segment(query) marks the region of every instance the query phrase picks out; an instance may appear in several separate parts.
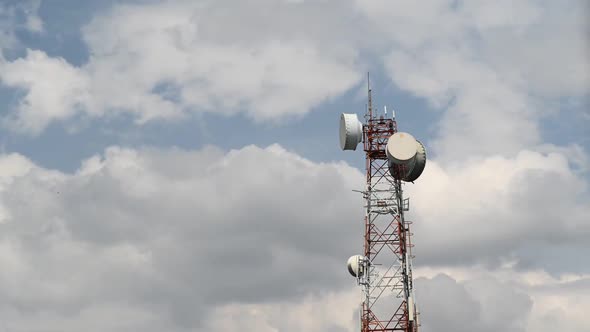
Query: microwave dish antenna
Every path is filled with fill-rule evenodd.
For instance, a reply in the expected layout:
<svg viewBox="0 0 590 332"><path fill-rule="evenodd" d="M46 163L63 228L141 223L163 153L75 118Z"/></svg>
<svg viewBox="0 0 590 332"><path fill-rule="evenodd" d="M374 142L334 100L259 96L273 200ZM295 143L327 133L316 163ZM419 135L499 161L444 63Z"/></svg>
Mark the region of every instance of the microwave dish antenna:
<svg viewBox="0 0 590 332"><path fill-rule="evenodd" d="M362 142L363 136L363 130L362 123L358 119L357 114L350 114L342 113L340 120L340 146L342 150L356 150L358 143Z"/></svg>

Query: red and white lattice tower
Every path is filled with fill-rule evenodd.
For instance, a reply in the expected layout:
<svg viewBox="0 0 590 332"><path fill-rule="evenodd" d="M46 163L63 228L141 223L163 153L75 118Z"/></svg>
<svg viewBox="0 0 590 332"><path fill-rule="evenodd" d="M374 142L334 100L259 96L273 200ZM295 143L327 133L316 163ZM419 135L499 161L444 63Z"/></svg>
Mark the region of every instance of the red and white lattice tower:
<svg viewBox="0 0 590 332"><path fill-rule="evenodd" d="M410 227L412 223L404 218L404 213L409 210L409 199L403 196L403 182L412 182L420 176L425 166L426 156L424 146L408 133L398 132L394 112L389 119L386 114L377 116L373 109L370 84L368 90L368 104L364 125L360 122L355 114L342 114L340 124L340 142L342 150L355 150L358 143L362 142L366 156L366 189L362 191L365 202L364 235L364 254L353 256L348 260L348 269L363 289L363 299L360 318L362 332L377 331L394 331L417 332L419 324L413 287L412 270L412 247Z"/></svg>

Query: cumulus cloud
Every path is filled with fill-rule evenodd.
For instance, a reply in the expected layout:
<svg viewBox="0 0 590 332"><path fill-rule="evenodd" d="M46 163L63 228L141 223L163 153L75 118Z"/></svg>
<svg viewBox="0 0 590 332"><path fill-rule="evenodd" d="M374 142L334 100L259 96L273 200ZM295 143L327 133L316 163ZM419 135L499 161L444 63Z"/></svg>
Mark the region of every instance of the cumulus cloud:
<svg viewBox="0 0 590 332"><path fill-rule="evenodd" d="M424 331L453 330L463 331L465 325L472 327L474 331L496 331L500 330L515 331L552 331L556 329L578 332L585 331L590 323L583 313L590 303L590 274L570 274L558 278L550 275L541 269L526 271L517 271L511 263L501 267L490 269L481 265L469 267L441 268L419 268L415 271L418 303L423 313L422 327ZM458 325L460 313L473 314L462 326Z"/></svg>
<svg viewBox="0 0 590 332"><path fill-rule="evenodd" d="M283 122L285 118L302 116L325 101L340 95L360 81L362 69L368 66L368 59L359 57L362 52L381 60L393 81L401 88L429 100L437 107L448 109L442 121L436 147L441 156L454 156L460 153L484 154L501 148L509 155L539 142L538 113L553 113L537 97L579 96L586 94L590 85L586 9L580 0L562 6L530 1L515 5L508 1L491 1L475 4L445 0L434 0L417 4L406 1L339 1L303 2L260 0L246 3L238 2L168 0L148 3L120 4L95 18L81 30L91 57L83 67L76 68L57 58L27 56L21 64L4 63L7 69L31 71L44 61L63 62L64 77L61 84L72 87L61 94L67 96L66 107L49 107L36 100L50 98L51 91L43 88L44 82L51 80L39 71L36 84L0 77L7 87L22 88L29 103L14 110L12 128L37 134L49 123L81 114L97 117L123 112L132 114L138 124L157 119L177 119L190 112L213 112L227 115L245 113L255 121ZM71 72L87 81L82 86ZM77 97L80 93L85 96L81 102Z"/></svg>
<svg viewBox="0 0 590 332"><path fill-rule="evenodd" d="M357 291L346 290L338 292L325 294L318 296L309 296L300 301L282 302L267 304L227 305L219 308L212 314L203 331L210 331L221 332L226 331L245 330L267 332L279 331L292 332L302 331L317 332L323 331L336 332L345 332L357 330L358 322L358 315L359 295Z"/></svg>
<svg viewBox="0 0 590 332"><path fill-rule="evenodd" d="M437 0L419 4L400 1L303 2L259 0L255 6L250 3L168 1L116 6L92 20L82 31L91 56L81 68L38 50L29 50L23 58L0 61L0 78L5 86L21 90L23 97L5 123L13 129L39 134L50 123L78 116L101 117L130 112L139 124L156 119L178 119L189 112L244 113L255 121L276 121L305 114L324 101L349 89L361 78L359 51L368 51L382 60L392 80L401 88L423 98L444 112L426 170L416 184L405 187L412 200L410 216L414 222L417 290L424 331L588 331L588 278L581 263L559 266L544 253L587 248L589 229L588 153L578 146L557 146L543 143L539 124L544 115L558 111L539 106L547 99L585 95L588 91L587 24L579 1L557 9L529 1L513 4L504 0L473 3ZM362 187L362 173L342 163L314 163L275 145L263 149L251 146L229 152L210 147L199 150L111 148L89 159L73 174L44 169L18 154L0 156L0 317L5 329L17 331L77 331L91 327L101 331L175 331L251 329L261 331L356 331L357 293L346 286L352 283L342 267L345 258L360 251L362 230L361 199L349 190Z"/></svg>
<svg viewBox="0 0 590 332"><path fill-rule="evenodd" d="M440 159L455 159L467 155L484 155L500 153L513 156L521 150L539 144L541 139L539 121L546 115L560 111L545 106L552 98L586 96L590 85L590 69L588 35L587 5L582 1L569 1L565 4L552 4L536 1L522 1L517 4L507 1L461 2L442 0L433 0L414 5L403 1L396 2L396 10L386 10L393 5L390 1L358 1L359 6L376 21L383 22L381 38L389 41L388 52L382 57L390 77L400 88L430 101L436 108L446 110L438 127L438 137L431 145Z"/></svg>
<svg viewBox="0 0 590 332"><path fill-rule="evenodd" d="M237 303L259 303L290 300L341 289L347 279L343 266L347 254L355 252L362 211L357 206L361 199L350 190L363 179L358 171L343 164L315 164L274 145L264 149L252 146L226 153L214 148L195 151L109 148L104 155L88 159L75 174L67 174L38 167L18 154L0 157L2 220L0 224L0 292L1 296L0 315L6 327L26 326L28 331L46 331L47 326L64 330L76 330L77 322L96 323L94 327L116 331L135 330L155 323L170 326L169 330L199 326L210 308ZM123 321L107 325L98 320L116 310Z"/></svg>
<svg viewBox="0 0 590 332"><path fill-rule="evenodd" d="M18 104L18 112L5 119L6 124L26 131L38 133L54 120L67 118L76 114L88 100L88 79L74 67L61 58L51 58L41 51L28 50L26 57L17 59L11 62L0 62L0 75L5 85L28 91Z"/></svg>
<svg viewBox="0 0 590 332"><path fill-rule="evenodd" d="M556 280L547 276L536 279L508 268L498 270L476 269L453 270L431 273L418 272L421 276L416 279L418 305L420 312L420 330L425 332L444 331L479 331L483 332L504 331L516 332L551 331L558 329L575 332L587 331L588 322L581 314L588 305L587 301L589 297L588 276L573 280ZM206 328L213 331L231 331L242 328L260 331L325 331L352 332L358 330L358 293L346 290L324 296L310 297L300 301L267 305L251 304L229 305L220 307L208 321Z"/></svg>
<svg viewBox="0 0 590 332"><path fill-rule="evenodd" d="M87 325L113 331L176 331L195 330L231 331L239 326L266 331L356 331L360 295L343 266L346 257L359 251L362 227L361 197L351 191L364 182L361 172L342 163L314 163L275 145L263 149L253 146L227 152L211 147L196 151L145 148L137 150L114 147L84 161L76 173L69 174L42 168L16 153L0 157L0 231L0 270L1 317L5 327L17 331L48 331L48 327L70 332ZM425 332L441 326L478 331L528 331L572 303L584 302L578 295L588 291L585 277L553 277L544 272L517 272L511 253L517 246L529 246L524 229L539 229L530 235L531 241L542 240L548 234L570 238L574 223L586 221L574 217L551 224L544 221L547 202L525 190L530 208L515 209L520 193L507 191L503 181L521 181L535 193L534 182L546 172L562 180L575 181L562 156L530 153L513 160L498 158L447 174L431 163L424 176L432 192L416 185L411 193L415 199L417 256L416 287ZM465 190L462 207L437 204L438 191L460 195L449 188L451 181ZM554 204L575 204L556 187L547 198ZM478 167L492 167L510 176L483 179ZM468 266L486 257L503 257L502 264L484 265L478 270ZM585 326L585 316L570 311L572 332ZM503 220L493 213L501 214L505 203L522 219ZM487 208L493 208L489 223L471 218L486 216ZM561 291L567 287L581 287L579 292ZM496 197L495 204L487 207L488 197ZM587 205L575 206L583 214ZM473 320L461 320L462 315L471 316ZM451 277L435 276L442 271ZM510 305L500 305L508 297Z"/></svg>
<svg viewBox="0 0 590 332"><path fill-rule="evenodd" d="M527 294L516 291L508 285L500 283L495 279L479 280L470 280L466 283L459 283L454 279L444 274L440 274L431 279L421 278L416 279L416 287L420 290L421 298L420 307L423 312L428 313L422 324L422 330L426 332L431 331L452 331L463 332L474 331L489 332L503 330L501 331L520 332L525 331L525 324L531 308L532 302Z"/></svg>
<svg viewBox="0 0 590 332"><path fill-rule="evenodd" d="M324 101L339 95L353 86L361 77L357 62L357 50L341 38L333 38L340 34L351 36L358 34L347 22L355 18L347 10L325 11L336 3L296 3L261 0L254 3L233 2L231 6L218 2L164 1L158 3L118 5L83 27L83 35L91 56L84 66L77 68L58 58L50 58L41 51L31 51L25 58L2 63L0 78L6 86L24 89L25 96L15 112L10 126L16 130L37 134L51 122L78 115L101 116L122 112L130 112L139 124L154 119L176 119L189 112L212 112L228 115L244 112L253 120L278 122L305 114ZM58 91L48 88L55 80L59 76ZM18 76L34 73L34 82ZM51 63L54 71L48 74L42 70ZM42 101L60 98L61 105Z"/></svg>
<svg viewBox="0 0 590 332"><path fill-rule="evenodd" d="M493 264L499 264L506 259L518 259L516 253L518 249L536 245L556 249L566 246L584 243L590 234L589 207L590 195L587 182L569 163L566 155L558 153L541 153L533 151L522 151L514 158L507 158L500 155L460 162L445 168L435 161L429 162L423 175L415 185L407 185L407 191L413 200L410 218L417 220L414 227L419 259L426 264L453 264L480 261L484 259Z"/></svg>

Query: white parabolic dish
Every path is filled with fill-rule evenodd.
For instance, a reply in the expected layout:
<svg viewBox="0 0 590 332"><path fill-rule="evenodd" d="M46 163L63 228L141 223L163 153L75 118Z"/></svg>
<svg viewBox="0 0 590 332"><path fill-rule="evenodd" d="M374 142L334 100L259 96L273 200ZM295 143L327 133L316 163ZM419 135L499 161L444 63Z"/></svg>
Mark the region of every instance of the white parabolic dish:
<svg viewBox="0 0 590 332"><path fill-rule="evenodd" d="M342 150L356 150L357 145L362 141L363 134L362 123L358 119L357 114L350 114L342 113L340 121L340 146Z"/></svg>
<svg viewBox="0 0 590 332"><path fill-rule="evenodd" d="M404 165L411 161L417 153L417 146L418 144L416 140L411 134L403 132L397 132L390 137L387 144L386 151L387 156L389 160L395 164Z"/></svg>
<svg viewBox="0 0 590 332"><path fill-rule="evenodd" d="M354 255L349 258L347 262L347 267L350 274L355 277L359 277L363 275L362 262L364 257L361 255Z"/></svg>

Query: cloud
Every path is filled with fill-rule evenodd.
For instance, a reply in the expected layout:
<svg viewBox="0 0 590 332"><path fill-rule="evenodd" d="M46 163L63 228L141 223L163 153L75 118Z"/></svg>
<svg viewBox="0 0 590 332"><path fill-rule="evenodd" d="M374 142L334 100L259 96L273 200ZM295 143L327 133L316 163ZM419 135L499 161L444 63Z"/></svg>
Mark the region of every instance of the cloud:
<svg viewBox="0 0 590 332"><path fill-rule="evenodd" d="M259 305L259 304L238 305L234 304L218 308L210 317L203 331L212 331L219 332L226 331L245 330L265 332L281 331L288 332L306 331L313 332L327 331L332 332L344 332L357 330L358 322L358 315L359 295L358 291L345 290L338 292L319 295L311 295L302 300Z"/></svg>
<svg viewBox="0 0 590 332"><path fill-rule="evenodd" d="M41 51L29 51L27 58L4 62L0 77L6 86L24 89L25 97L15 112L10 126L14 130L37 134L53 121L60 121L80 114L97 117L124 112L132 114L138 125L154 119L178 119L191 112L210 112L227 115L245 113L255 121L285 122L289 118L302 116L323 102L340 94L354 86L361 78L357 62L357 50L341 38L332 38L341 33L357 34L345 21L352 15L344 10L325 12L328 3L295 3L261 0L256 4L236 2L231 6L215 2L164 1L159 3L118 5L103 15L95 17L82 31L90 53L89 61L79 69L61 59L49 57ZM49 63L59 63L59 68L48 77L40 68ZM67 88L54 91L46 86L54 81L53 77L60 77L60 85ZM44 100L60 97L62 105L44 104ZM34 73L34 82L18 76L29 72ZM269 11L259 11L260 6Z"/></svg>
<svg viewBox="0 0 590 332"><path fill-rule="evenodd" d="M588 153L581 147L544 144L540 124L545 115L562 111L542 107L543 101L563 97L577 98L587 92L588 76L582 10L558 10L530 1L514 5L503 1L472 3L443 1L425 3L397 2L393 12L391 1L321 2L261 1L257 4L171 1L116 6L96 18L82 30L91 57L80 68L38 50L29 50L23 58L0 61L0 77L4 85L21 91L23 97L5 124L13 129L36 134L52 123L78 117L107 117L131 113L138 124L157 119L178 119L191 112L212 112L226 115L245 114L255 121L278 122L300 116L356 85L363 62L358 53L367 51L380 57L392 80L403 89L425 99L444 112L436 139L427 144L433 152L422 177L405 191L412 197L410 216L414 221L415 267L431 273L416 280L424 330L515 331L587 331L588 283L584 264L571 263L567 253L587 251L589 192L587 178ZM73 175L41 168L19 154L0 156L0 316L6 330L47 331L47 327L74 332L92 325L96 330L137 331L233 330L238 326L263 331L356 330L355 302L343 264L349 255L358 253L361 243L362 201L349 190L362 187L362 173L342 163L314 163L275 145L265 148L253 146L227 152L211 147L199 150L111 148L85 161Z"/></svg>
<svg viewBox="0 0 590 332"><path fill-rule="evenodd" d="M501 267L490 269L484 266L451 268L419 268L415 270L418 303L422 312L423 331L429 331L434 327L438 330L445 326L449 327L458 322L452 315L438 314L442 312L457 312L470 313L474 315L466 324L473 327L475 331L495 331L499 330L520 331L552 331L556 329L577 332L585 331L590 323L582 313L589 305L590 291L589 274L573 274L557 278L548 274L541 269L526 271L516 271L513 265L508 264ZM453 306L448 305L451 299Z"/></svg>
<svg viewBox="0 0 590 332"><path fill-rule="evenodd" d="M524 293L515 291L508 285L502 284L493 279L481 280L471 280L467 283L459 283L448 275L440 274L431 279L419 278L415 281L421 295L419 304L424 317L421 323L423 331L454 331L461 332L475 331L488 332L497 331L524 332L527 317L532 305L531 299Z"/></svg>
<svg viewBox="0 0 590 332"><path fill-rule="evenodd" d="M450 270L444 273L438 272L416 278L417 299L420 312L420 330L425 332L442 331L479 331L483 332L504 331L516 332L551 331L558 329L575 332L586 331L588 326L587 319L581 314L587 306L589 288L588 276L574 281L560 281L547 277L534 283L530 280L523 281L523 274L508 268L497 270L482 269L478 270L469 268L462 272ZM312 296L300 301L267 305L251 304L229 305L221 307L207 320L206 329L213 331L232 331L240 327L260 331L333 331L345 331L352 332L358 330L359 293L348 290L321 296Z"/></svg>
<svg viewBox="0 0 590 332"><path fill-rule="evenodd" d="M538 286L533 292L535 299L535 309L532 314L529 325L530 331L549 331L557 329L561 329L569 331L587 331L590 327L590 321L587 317L587 309L590 305L590 282L588 277L550 287Z"/></svg>
<svg viewBox="0 0 590 332"><path fill-rule="evenodd" d="M2 216L0 236L0 292L1 296L0 315L6 327L29 326L28 331L44 331L43 326L75 330L75 326L86 319L97 324L96 329L133 330L152 324L167 324L165 330L198 326L211 308L238 303L248 304L301 299L310 294L342 289L348 277L343 266L345 259L356 250L357 228L362 212L357 206L361 199L350 190L363 179L357 170L340 163L319 164L310 162L275 145L264 149L252 146L226 153L210 147L199 151L109 148L104 155L87 159L75 174L67 174L38 167L19 155L2 156L0 160ZM125 321L112 326L97 321L114 310ZM36 318L25 324L26 317Z"/></svg>
<svg viewBox="0 0 590 332"><path fill-rule="evenodd" d="M343 266L345 259L359 250L362 214L360 197L351 191L364 181L361 172L342 163L314 163L275 145L263 149L253 146L226 152L210 146L197 151L144 148L139 150L114 147L85 161L72 175L42 168L16 153L0 157L0 197L2 216L0 223L0 295L0 315L5 327L17 331L47 331L47 326L64 331L74 331L85 325L113 331L154 330L183 331L198 328L223 332L242 325L267 331L327 330L348 331L356 330L359 295ZM516 249L538 243L551 247L563 240L584 242L587 206L573 202L563 188L573 189L576 179L562 155L528 152L513 160L497 157L462 168L444 171L431 162L422 180L429 183L428 191L418 184L412 187L416 252L416 287L424 331L442 326L481 331L495 331L502 327L511 331L529 331L573 303L581 303L578 295L588 291L586 277L564 272L553 277L538 266L535 270L518 270ZM584 331L585 316L570 310L572 331ZM538 190L537 180L555 177L551 192ZM568 219L556 219L550 206L571 211ZM519 182L524 190L509 191L505 182ZM454 205L446 206L438 198L443 192ZM513 219L498 218L504 214L519 216ZM496 177L487 168L502 171ZM110 314L119 319L103 321ZM461 321L462 314L473 318Z"/></svg>
<svg viewBox="0 0 590 332"><path fill-rule="evenodd" d="M557 112L544 105L544 99L585 95L590 84L587 35L589 30L582 1L570 1L565 7L530 0L515 5L507 1L486 1L478 5L447 0L434 0L418 5L405 1L337 1L305 2L258 0L254 3L169 1L120 4L97 16L81 30L90 55L87 63L77 68L58 58L28 58L18 68L26 72L46 60L64 62L62 85L78 86L67 91L66 107L48 107L38 101L15 109L10 126L14 130L37 134L50 123L82 115L99 117L130 113L138 125L158 119L178 120L190 112L210 112L227 115L242 113L255 121L279 123L305 115L325 101L338 96L357 85L370 61L362 53L380 60L397 87L429 100L437 108L448 108L439 127L439 136L434 145L438 155L450 158L463 154L484 154L501 149L508 155L540 143L539 115ZM0 77L8 87L24 89L26 101L34 95L48 99L52 92L40 87L49 79L38 73L38 84L4 79ZM68 72L74 72L86 82L80 87ZM84 97L81 102L75 98L80 92Z"/></svg>
<svg viewBox="0 0 590 332"><path fill-rule="evenodd" d="M585 331L588 327L588 320L580 314L588 305L589 294L588 275L577 281L557 281L550 278L540 283L535 284L519 281L521 275L507 268L503 272L487 270L476 272L472 269L462 278L458 278L451 273L447 274L440 273L434 276L417 278L416 284L420 292L418 296L422 320L422 330L426 332L433 331L500 331L551 331L558 329L575 332Z"/></svg>
<svg viewBox="0 0 590 332"><path fill-rule="evenodd" d="M19 39L16 37L16 33L24 31L35 33L43 32L43 22L38 15L38 12L41 2L40 0L26 0L22 1L4 2L0 4L0 54L7 50L10 50L20 45Z"/></svg>
<svg viewBox="0 0 590 332"><path fill-rule="evenodd" d="M34 133L38 133L46 127L51 121L68 118L76 114L89 99L88 90L88 78L76 68L73 67L62 58L51 58L41 51L27 50L27 56L10 62L0 62L0 75L4 84L9 86L27 91L24 97L18 103L18 112L3 120L10 127Z"/></svg>
<svg viewBox="0 0 590 332"><path fill-rule="evenodd" d="M425 98L436 108L445 111L439 124L436 140L431 142L438 158L446 160L500 153L512 157L523 149L529 149L541 143L540 122L545 116L561 111L547 107L547 101L562 97L580 98L587 95L590 84L590 71L588 35L587 7L583 1L568 1L567 5L525 0L516 5L508 1L486 1L477 3L434 0L415 5L402 1L393 4L388 1L358 1L359 6L375 21L383 23L379 37L389 42L387 50L382 56L388 74L398 87L417 96ZM397 10L386 10L393 5Z"/></svg>
<svg viewBox="0 0 590 332"><path fill-rule="evenodd" d="M590 195L587 181L570 164L566 155L557 152L545 153L524 150L513 158L506 158L499 155L459 162L451 166L444 167L435 161L429 161L422 177L414 185L408 184L406 191L413 201L409 217L414 221L415 242L419 263L430 265L461 264L485 261L496 265L508 260L523 259L518 253L519 249L540 246L553 250L584 243L590 232L588 221ZM538 264L544 259L541 253L530 258Z"/></svg>

